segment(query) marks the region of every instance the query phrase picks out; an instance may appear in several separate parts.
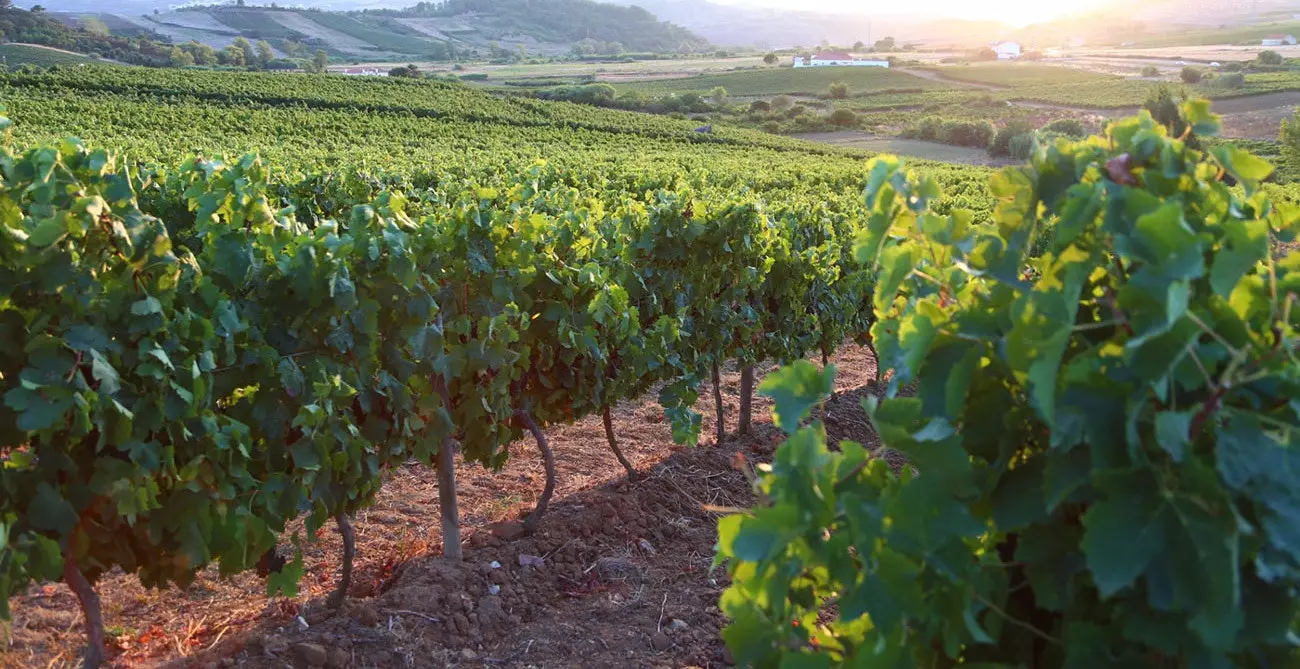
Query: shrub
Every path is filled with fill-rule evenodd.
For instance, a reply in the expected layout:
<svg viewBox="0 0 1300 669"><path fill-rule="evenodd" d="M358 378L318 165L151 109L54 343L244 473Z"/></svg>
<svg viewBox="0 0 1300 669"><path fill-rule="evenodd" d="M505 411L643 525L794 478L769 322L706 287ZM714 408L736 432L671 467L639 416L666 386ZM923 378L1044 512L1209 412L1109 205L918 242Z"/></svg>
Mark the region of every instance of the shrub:
<svg viewBox="0 0 1300 669"><path fill-rule="evenodd" d="M787 109L786 116L789 118L795 118L803 115L807 113L808 109L805 105L797 104Z"/></svg>
<svg viewBox="0 0 1300 669"><path fill-rule="evenodd" d="M764 55L763 62L768 65L775 65L778 61L778 56L774 53L769 53Z"/></svg>
<svg viewBox="0 0 1300 669"><path fill-rule="evenodd" d="M472 73L468 74L459 75L459 79L466 81L483 81L488 79L488 73Z"/></svg>
<svg viewBox="0 0 1300 669"><path fill-rule="evenodd" d="M766 132L776 134L781 131L781 126L779 122L775 121L769 121L762 124L761 129Z"/></svg>
<svg viewBox="0 0 1300 669"><path fill-rule="evenodd" d="M841 127L849 127L857 124L857 115L849 109L840 108L835 110L829 115L828 119L831 124Z"/></svg>
<svg viewBox="0 0 1300 669"><path fill-rule="evenodd" d="M1274 66L1284 65L1285 60L1281 54L1275 51L1269 50L1264 50L1257 54L1255 61L1261 65Z"/></svg>
<svg viewBox="0 0 1300 669"><path fill-rule="evenodd" d="M778 95L771 100L771 109L775 111L783 111L787 109L791 106L792 102L791 98L785 95Z"/></svg>
<svg viewBox="0 0 1300 669"><path fill-rule="evenodd" d="M989 145L996 131L995 127L990 121L963 121L951 120L943 123L939 131L939 141L949 144L983 149Z"/></svg>
<svg viewBox="0 0 1300 669"><path fill-rule="evenodd" d="M850 93L848 85L843 82L835 82L829 85L828 91L830 99L844 99L848 98Z"/></svg>
<svg viewBox="0 0 1300 669"><path fill-rule="evenodd" d="M1083 123L1077 119L1067 118L1052 121L1043 127L1042 130L1080 139L1088 134Z"/></svg>
<svg viewBox="0 0 1300 669"><path fill-rule="evenodd" d="M717 86L709 91L709 100L716 106L722 106L726 104L729 98L727 90L721 86Z"/></svg>
<svg viewBox="0 0 1300 669"><path fill-rule="evenodd" d="M1150 65L1146 65L1141 70L1141 76L1149 78L1156 77L1160 75L1160 71L1157 67Z"/></svg>
<svg viewBox="0 0 1300 669"><path fill-rule="evenodd" d="M1245 86L1245 79L1244 74L1237 72L1232 73L1225 73L1216 77L1212 82L1215 87L1227 89L1239 89Z"/></svg>
<svg viewBox="0 0 1300 669"><path fill-rule="evenodd" d="M878 268L872 341L891 377L881 397L862 402L882 446L911 460L898 474L878 454L850 441L828 449L824 424L803 425L833 390L834 372L800 360L763 380L759 392L773 398L775 422L788 436L753 485L763 493L757 508L718 521L718 558L732 579L719 604L730 621L722 634L739 667L984 667L1081 668L1296 667L1294 631L1300 616L1300 544L1294 542L1300 486L1300 380L1294 359L1300 314L1290 306L1300 288L1300 252L1270 254L1272 245L1298 234L1296 217L1258 189L1268 169L1260 160L1228 145L1208 156L1172 139L1149 118L1115 121L1106 140L1051 147L1026 166L1001 170L992 183L1000 198L992 221L972 223L971 212L941 212L938 184L906 173L897 157L873 158L865 200L871 224L856 244L855 257ZM1185 111L1204 131L1214 124L1202 103ZM1226 171L1244 187L1232 188L1218 177ZM1027 252L1041 238L1042 255Z"/></svg>
<svg viewBox="0 0 1300 669"><path fill-rule="evenodd" d="M1221 66L1221 71L1231 73L1238 72L1242 72L1244 68L1241 63L1237 62L1228 62Z"/></svg>
<svg viewBox="0 0 1300 669"><path fill-rule="evenodd" d="M751 112L768 112L772 110L772 106L769 102L762 100L756 100L751 103L749 108Z"/></svg>
<svg viewBox="0 0 1300 669"><path fill-rule="evenodd" d="M1031 157L1036 140L1037 139L1035 133L1025 133L1011 137L1008 144L1008 154L1012 159L1024 160Z"/></svg>
<svg viewBox="0 0 1300 669"><path fill-rule="evenodd" d="M1017 136L1032 133L1034 129L1028 121L1016 119L1009 122L997 131L988 149L990 155L996 157L1007 156L1011 154L1011 139Z"/></svg>
<svg viewBox="0 0 1300 669"><path fill-rule="evenodd" d="M908 134L913 137L918 139L934 141L940 141L944 119L937 116L922 117Z"/></svg>
<svg viewBox="0 0 1300 669"><path fill-rule="evenodd" d="M1204 77L1204 73L1199 69L1191 66L1187 66L1182 68L1180 75L1182 81L1189 84L1199 83Z"/></svg>

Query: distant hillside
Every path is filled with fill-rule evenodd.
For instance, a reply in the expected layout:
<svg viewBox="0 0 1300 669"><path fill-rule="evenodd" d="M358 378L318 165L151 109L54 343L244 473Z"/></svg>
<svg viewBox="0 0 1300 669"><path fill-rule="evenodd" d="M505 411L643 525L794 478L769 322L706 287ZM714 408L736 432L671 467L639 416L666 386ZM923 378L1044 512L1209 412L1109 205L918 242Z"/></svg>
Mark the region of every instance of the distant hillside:
<svg viewBox="0 0 1300 669"><path fill-rule="evenodd" d="M469 21L479 29L507 35L516 34L527 35L544 42L572 44L588 40L619 44L626 50L636 52L661 52L692 51L709 46L707 40L680 26L663 22L654 14L639 6L621 6L584 0L446 0L439 3L424 2L403 10L367 10L364 14L393 16L408 20L427 19L423 23L409 22L434 35L447 36L456 34L442 27Z"/></svg>
<svg viewBox="0 0 1300 669"><path fill-rule="evenodd" d="M591 0L452 0L440 4L424 3L402 9L367 9L345 12L299 7L236 5L191 6L173 10L155 9L133 13L104 12L100 2L98 11L76 11L86 4L80 0L51 0L46 8L68 25L83 26L88 22L107 27L112 34L150 32L175 43L200 42L222 50L238 37L269 42L280 56L302 56L321 48L338 58L358 60L442 60L459 57L501 58L567 54L575 50L596 53L643 52L669 52L707 48L708 41L679 26L664 23L643 9L598 3Z"/></svg>
<svg viewBox="0 0 1300 669"><path fill-rule="evenodd" d="M66 23L59 18L43 11L29 11L13 6L0 6L0 42L38 45L51 48L55 51L10 45L5 51L6 63L12 66L26 64L43 66L74 63L68 58L76 58L56 50L61 50L105 58L124 63L147 65L162 65L168 63L171 45L159 45L149 39L138 39L152 36L139 30L113 34L104 21L98 20L79 21L73 24Z"/></svg>
<svg viewBox="0 0 1300 669"><path fill-rule="evenodd" d="M857 41L870 42L888 36L904 41L973 45L1001 38L1010 28L994 21L974 21L915 16L854 14L783 10L760 7L716 3L705 0L606 0L617 4L643 7L662 20L681 25L717 44L771 47L812 46L825 40L835 44L850 45Z"/></svg>

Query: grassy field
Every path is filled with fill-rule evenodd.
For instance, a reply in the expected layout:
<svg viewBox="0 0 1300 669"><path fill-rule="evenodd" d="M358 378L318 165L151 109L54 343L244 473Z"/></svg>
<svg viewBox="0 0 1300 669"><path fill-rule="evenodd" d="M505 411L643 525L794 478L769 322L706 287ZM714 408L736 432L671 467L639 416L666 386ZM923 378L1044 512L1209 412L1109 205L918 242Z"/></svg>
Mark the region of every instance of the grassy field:
<svg viewBox="0 0 1300 669"><path fill-rule="evenodd" d="M649 95L660 95L668 93L695 92L705 93L717 86L725 88L732 97L743 97L786 95L825 95L831 83L842 82L848 85L851 97L888 91L911 92L955 89L953 85L883 68L808 68L798 69L782 67L776 68L705 75L685 78L624 83L623 88L639 90Z"/></svg>
<svg viewBox="0 0 1300 669"><path fill-rule="evenodd" d="M1075 68L1027 63L990 63L965 66L927 68L946 78L973 83L1018 88L1045 85L1072 84L1094 84L1118 80L1118 77L1098 73Z"/></svg>
<svg viewBox="0 0 1300 669"><path fill-rule="evenodd" d="M92 63L97 61L88 57L44 47L20 44L0 44L0 60L10 68L14 68L28 64L44 68L56 65L65 66Z"/></svg>

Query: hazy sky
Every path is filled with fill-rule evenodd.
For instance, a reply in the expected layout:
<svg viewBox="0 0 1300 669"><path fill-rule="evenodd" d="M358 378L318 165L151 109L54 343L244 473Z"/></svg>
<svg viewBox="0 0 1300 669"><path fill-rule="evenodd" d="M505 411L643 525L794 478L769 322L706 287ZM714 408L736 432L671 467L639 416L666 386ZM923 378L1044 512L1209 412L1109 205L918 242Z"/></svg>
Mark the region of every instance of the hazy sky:
<svg viewBox="0 0 1300 669"><path fill-rule="evenodd" d="M1055 2L1051 0L911 0L904 2L885 0L784 0L712 0L727 4L739 4L796 10L835 13L867 13L875 15L904 15L994 20L1019 25L1048 20L1067 13L1076 14L1101 4L1102 0L1073 0L1069 2Z"/></svg>

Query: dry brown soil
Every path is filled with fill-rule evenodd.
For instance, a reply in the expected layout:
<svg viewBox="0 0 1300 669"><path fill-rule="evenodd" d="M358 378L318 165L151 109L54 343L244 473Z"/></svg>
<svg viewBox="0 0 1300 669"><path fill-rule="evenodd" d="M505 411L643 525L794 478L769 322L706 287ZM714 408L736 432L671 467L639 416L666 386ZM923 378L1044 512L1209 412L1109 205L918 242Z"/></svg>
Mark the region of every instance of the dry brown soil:
<svg viewBox="0 0 1300 669"><path fill-rule="evenodd" d="M726 583L724 570L710 570L720 508L749 506L754 500L736 459L766 460L782 438L769 419L770 404L756 397L754 433L713 443L712 396L706 387L697 408L705 413L702 445L693 449L676 446L653 395L617 408L614 428L641 478L631 484L607 448L599 416L546 431L557 458L559 488L539 531L522 537L517 519L531 509L544 483L534 443L513 443L509 465L495 475L477 466L458 466L465 556L455 565L442 558L437 492L432 469L412 464L393 473L374 503L353 521L358 537L357 575L343 611L331 612L323 604L338 575L341 539L330 525L305 550L306 573L299 598L266 598L262 580L250 573L225 580L209 569L187 589L148 590L128 575L109 575L98 584L110 637L110 667L523 667L719 667L730 663L718 633L725 622L716 604ZM14 616L0 663L4 667L74 667L84 636L75 599L63 584L46 584L10 600ZM866 350L850 345L835 356L838 394L823 413L832 443L847 439L879 445L859 403L864 394L877 392L874 361ZM726 416L733 433L738 409L739 374L732 368L722 375Z"/></svg>

